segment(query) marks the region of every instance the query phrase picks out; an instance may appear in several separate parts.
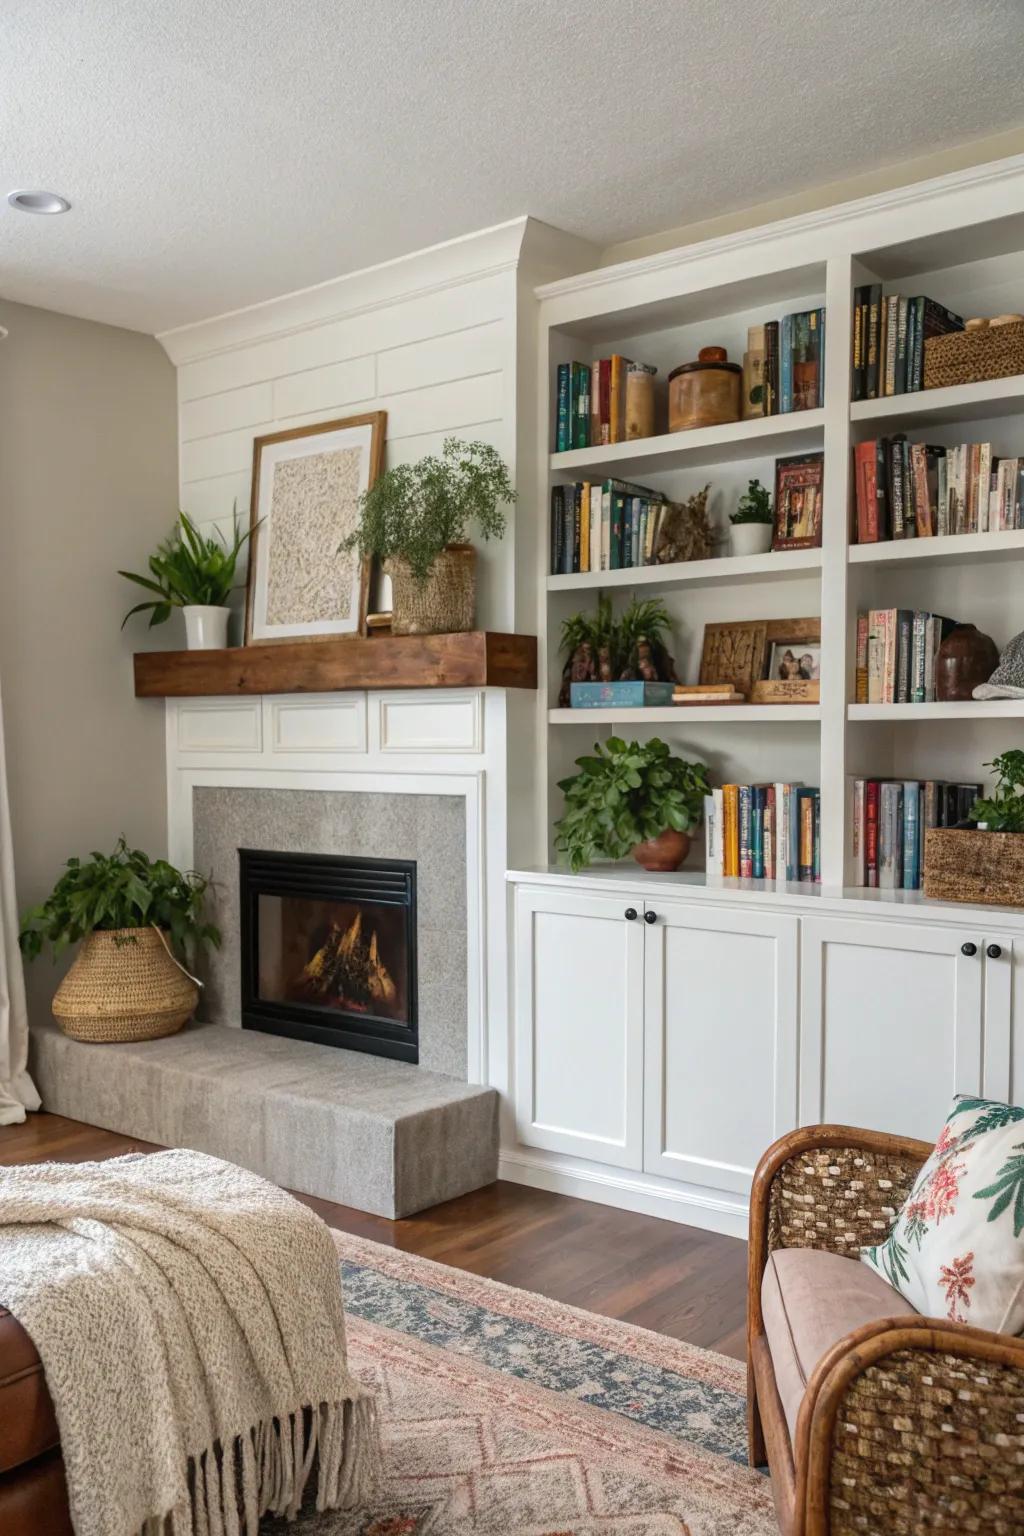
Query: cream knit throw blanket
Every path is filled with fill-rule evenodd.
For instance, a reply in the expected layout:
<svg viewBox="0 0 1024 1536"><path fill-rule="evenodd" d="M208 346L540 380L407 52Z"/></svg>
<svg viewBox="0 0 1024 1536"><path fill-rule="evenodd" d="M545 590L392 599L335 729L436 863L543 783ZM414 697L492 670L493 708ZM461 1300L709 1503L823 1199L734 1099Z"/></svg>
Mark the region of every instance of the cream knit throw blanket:
<svg viewBox="0 0 1024 1536"><path fill-rule="evenodd" d="M270 1511L293 1519L316 1461L317 1510L360 1504L374 1488L380 1453L373 1401L348 1372L338 1258L327 1228L309 1209L257 1176L214 1158L186 1150L89 1164L46 1164L0 1170L0 1300L25 1327L41 1356L59 1425L76 1536L255 1536L261 1514Z"/></svg>

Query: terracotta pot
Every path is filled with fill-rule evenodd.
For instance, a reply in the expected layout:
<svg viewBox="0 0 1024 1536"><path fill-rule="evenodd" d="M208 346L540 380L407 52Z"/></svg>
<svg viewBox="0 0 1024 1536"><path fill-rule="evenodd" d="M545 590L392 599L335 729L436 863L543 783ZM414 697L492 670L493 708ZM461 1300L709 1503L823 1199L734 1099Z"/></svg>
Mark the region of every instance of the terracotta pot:
<svg viewBox="0 0 1024 1536"><path fill-rule="evenodd" d="M397 635L465 632L473 629L474 622L476 579L476 550L471 544L448 545L437 557L424 582L418 582L404 559L392 558L385 563L385 571L391 577L393 615L391 633Z"/></svg>
<svg viewBox="0 0 1024 1536"><path fill-rule="evenodd" d="M683 863L688 853L691 841L688 835L667 827L656 838L637 844L632 850L632 857L644 868L653 872L669 872L677 870Z"/></svg>
<svg viewBox="0 0 1024 1536"><path fill-rule="evenodd" d="M976 686L989 680L999 661L999 653L992 639L971 624L958 624L940 645L936 658L935 669L935 696L938 701L970 700Z"/></svg>

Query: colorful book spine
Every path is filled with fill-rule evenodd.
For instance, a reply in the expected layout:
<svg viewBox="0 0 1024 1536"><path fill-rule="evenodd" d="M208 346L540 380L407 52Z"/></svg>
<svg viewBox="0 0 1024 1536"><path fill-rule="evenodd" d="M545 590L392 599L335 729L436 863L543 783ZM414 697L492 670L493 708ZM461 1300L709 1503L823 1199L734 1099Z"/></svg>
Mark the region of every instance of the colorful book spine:
<svg viewBox="0 0 1024 1536"><path fill-rule="evenodd" d="M780 378L779 365L780 343L780 326L777 320L765 323L764 412L765 416L773 416L780 413Z"/></svg>
<svg viewBox="0 0 1024 1536"><path fill-rule="evenodd" d="M570 404L572 425L571 446L576 449L589 447L590 413L590 366L575 362L571 365Z"/></svg>
<svg viewBox="0 0 1024 1536"><path fill-rule="evenodd" d="M851 788L850 824L852 876L854 886L861 887L866 884L865 847L865 794L866 782L862 777L852 781Z"/></svg>
<svg viewBox="0 0 1024 1536"><path fill-rule="evenodd" d="M902 866L902 885L904 889L914 890L919 888L921 883L922 848L921 819L921 785L916 781L904 781L903 788Z"/></svg>
<svg viewBox="0 0 1024 1536"><path fill-rule="evenodd" d="M739 785L727 784L723 786L723 869L726 877L734 878L739 876Z"/></svg>
<svg viewBox="0 0 1024 1536"><path fill-rule="evenodd" d="M556 391L557 404L556 421L556 452L568 451L572 444L570 402L571 364L558 364Z"/></svg>
<svg viewBox="0 0 1024 1536"><path fill-rule="evenodd" d="M780 413L790 413L793 409L793 360L794 338L794 315L785 315L781 323L779 345L779 379Z"/></svg>
<svg viewBox="0 0 1024 1536"><path fill-rule="evenodd" d="M739 874L741 878L751 878L753 871L752 838L752 815L751 786L744 785L739 787Z"/></svg>
<svg viewBox="0 0 1024 1536"><path fill-rule="evenodd" d="M867 780L865 787L865 815L864 819L865 835L865 885L869 888L877 888L878 884L879 793L881 786L878 780Z"/></svg>
<svg viewBox="0 0 1024 1536"><path fill-rule="evenodd" d="M750 786L750 810L751 822L750 837L751 859L751 877L762 880L765 875L764 816L766 805L765 790L763 786Z"/></svg>
<svg viewBox="0 0 1024 1536"><path fill-rule="evenodd" d="M902 864L903 792L901 783L883 782L880 787L878 846L878 889L899 889L902 885Z"/></svg>
<svg viewBox="0 0 1024 1536"><path fill-rule="evenodd" d="M880 284L868 287L866 352L865 367L865 399L875 399L879 397L880 391L881 305L882 298Z"/></svg>

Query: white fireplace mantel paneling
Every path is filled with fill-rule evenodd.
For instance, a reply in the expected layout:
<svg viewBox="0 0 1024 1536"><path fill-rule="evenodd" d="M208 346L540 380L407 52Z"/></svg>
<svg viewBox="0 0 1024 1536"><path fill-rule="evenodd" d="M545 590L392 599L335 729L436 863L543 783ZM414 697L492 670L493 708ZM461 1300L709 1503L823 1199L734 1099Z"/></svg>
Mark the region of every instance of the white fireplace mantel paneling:
<svg viewBox="0 0 1024 1536"><path fill-rule="evenodd" d="M507 1014L506 869L506 698L503 690L365 693L167 701L168 837L170 858L181 867L193 866L193 789L218 787L460 796L464 800L466 816L466 899L468 967L468 1078L507 1093L510 1085Z"/></svg>

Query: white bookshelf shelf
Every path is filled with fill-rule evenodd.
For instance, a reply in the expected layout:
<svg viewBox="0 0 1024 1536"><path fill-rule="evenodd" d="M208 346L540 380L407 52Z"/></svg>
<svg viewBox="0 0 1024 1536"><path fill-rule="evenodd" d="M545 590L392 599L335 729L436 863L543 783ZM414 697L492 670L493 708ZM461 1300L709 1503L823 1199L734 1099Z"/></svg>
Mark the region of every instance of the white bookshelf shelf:
<svg viewBox="0 0 1024 1536"><path fill-rule="evenodd" d="M976 700L911 704L849 704L847 711L850 722L867 721L903 722L973 720L977 721L996 718L1024 719L1024 698L1016 699Z"/></svg>
<svg viewBox="0 0 1024 1536"><path fill-rule="evenodd" d="M556 708L548 711L549 724L596 725L613 723L624 724L661 724L671 722L690 722L723 724L782 723L819 724L821 716L820 705L729 705L717 706L671 706L658 707Z"/></svg>
<svg viewBox="0 0 1024 1536"><path fill-rule="evenodd" d="M824 408L692 430L550 454L549 466L552 472L569 476L603 478L610 476L629 480L663 471L692 468L768 456L778 456L815 449L822 446L825 414Z"/></svg>
<svg viewBox="0 0 1024 1536"><path fill-rule="evenodd" d="M851 546L848 557L851 564L865 564L880 568L902 566L910 562L927 562L935 566L951 566L1004 559L1007 555L1024 554L1024 530L1006 530L992 533L950 535L919 539L881 541L877 543Z"/></svg>
<svg viewBox="0 0 1024 1536"><path fill-rule="evenodd" d="M1024 374L976 383L853 402L850 407L850 418L853 423L886 423L898 421L901 427L926 426L933 423L978 420L1024 412Z"/></svg>
<svg viewBox="0 0 1024 1536"><path fill-rule="evenodd" d="M548 591L567 591L654 586L660 589L679 587L697 587L757 581L771 581L802 577L821 569L821 549L780 551L763 555L743 557L726 557L672 564L547 576Z"/></svg>

